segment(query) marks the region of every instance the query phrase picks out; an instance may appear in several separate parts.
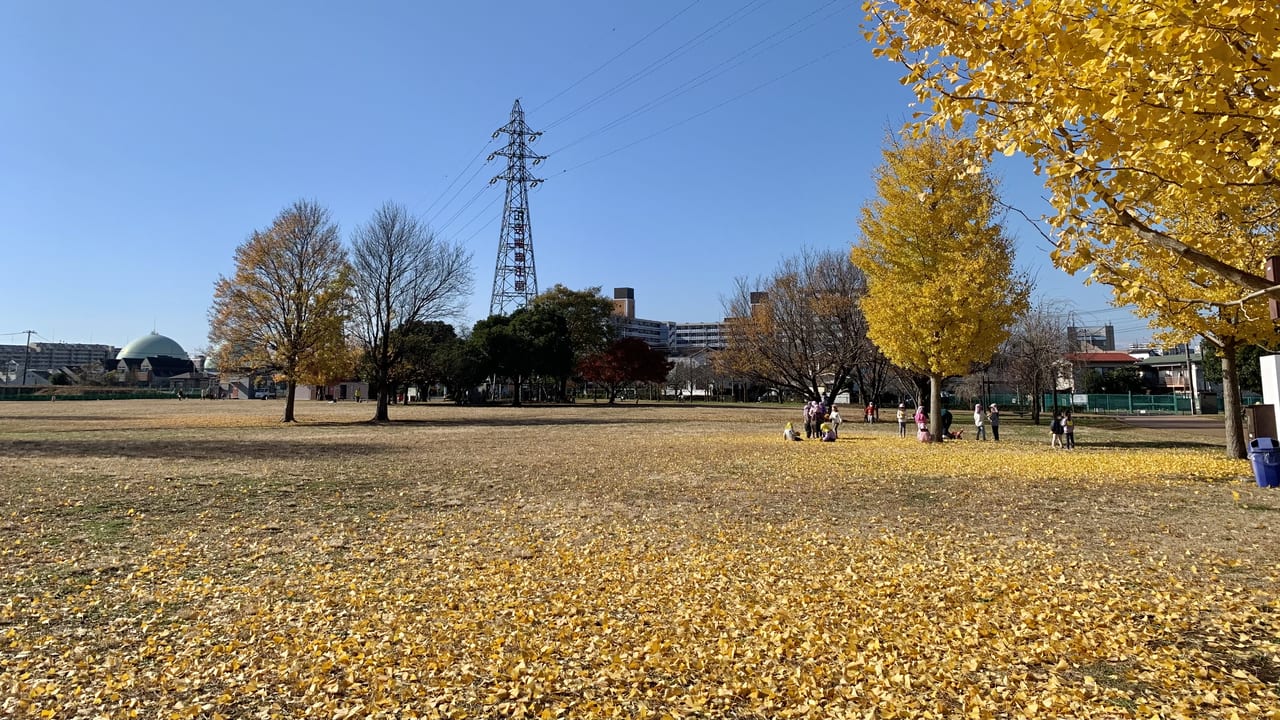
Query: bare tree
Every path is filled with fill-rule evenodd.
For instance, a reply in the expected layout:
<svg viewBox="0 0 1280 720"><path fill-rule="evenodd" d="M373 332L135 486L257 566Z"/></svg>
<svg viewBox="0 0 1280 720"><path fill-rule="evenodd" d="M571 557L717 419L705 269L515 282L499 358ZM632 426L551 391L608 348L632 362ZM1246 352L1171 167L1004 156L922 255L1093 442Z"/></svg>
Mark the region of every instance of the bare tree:
<svg viewBox="0 0 1280 720"><path fill-rule="evenodd" d="M219 348L219 363L225 368L270 369L287 379L287 394L282 422L293 422L297 380L319 350L333 343L342 332L346 294L346 255L328 211L314 201L300 200L279 213L267 231L256 231L235 250L236 272L231 278L221 277L217 280L210 316L209 342Z"/></svg>
<svg viewBox="0 0 1280 720"><path fill-rule="evenodd" d="M865 291L865 278L843 253L834 251L808 252L784 261L772 276L752 283L739 277L734 295L725 302L727 347L717 358L721 370L772 387L789 389L807 398L832 400L839 391L847 387L855 369L866 360L874 349L866 338L866 323L858 303Z"/></svg>
<svg viewBox="0 0 1280 720"><path fill-rule="evenodd" d="M441 240L423 223L409 214L403 206L386 202L367 223L356 228L352 243L352 272L355 330L369 361L377 394L374 422L387 422L392 373L404 350L395 331L409 323L458 317L472 287L471 255L460 245L454 245Z"/></svg>
<svg viewBox="0 0 1280 720"><path fill-rule="evenodd" d="M1058 372L1069 349L1067 331L1060 314L1054 312L1053 308L1061 303L1042 301L1015 320L1008 338L997 353L995 366L1010 384L1022 393L1031 394L1032 421L1038 425L1041 410L1043 390L1056 385Z"/></svg>

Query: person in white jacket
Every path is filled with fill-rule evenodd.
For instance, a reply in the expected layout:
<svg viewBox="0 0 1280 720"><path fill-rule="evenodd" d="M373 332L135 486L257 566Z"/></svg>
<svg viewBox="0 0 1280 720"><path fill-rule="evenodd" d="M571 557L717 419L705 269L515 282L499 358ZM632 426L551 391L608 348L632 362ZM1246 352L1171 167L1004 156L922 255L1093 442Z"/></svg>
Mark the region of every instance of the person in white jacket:
<svg viewBox="0 0 1280 720"><path fill-rule="evenodd" d="M976 430L975 435L975 440L986 440L984 417L983 409L981 404L975 404L973 416Z"/></svg>

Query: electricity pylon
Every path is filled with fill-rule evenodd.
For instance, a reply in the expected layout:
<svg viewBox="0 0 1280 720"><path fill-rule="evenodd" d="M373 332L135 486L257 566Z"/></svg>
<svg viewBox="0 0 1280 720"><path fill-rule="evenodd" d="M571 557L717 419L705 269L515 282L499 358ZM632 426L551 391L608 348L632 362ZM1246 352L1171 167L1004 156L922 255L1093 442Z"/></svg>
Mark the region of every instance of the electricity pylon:
<svg viewBox="0 0 1280 720"><path fill-rule="evenodd" d="M491 296L490 315L505 315L527 305L538 293L528 201L528 189L537 186L542 180L531 176L526 163L531 160L535 166L547 157L530 152L529 144L537 139L542 133L532 131L525 122L521 105L518 98L513 105L509 122L494 133L493 138L505 133L509 136L506 146L490 155L489 159L499 156L506 157L508 161L506 170L492 179L490 185L505 179L506 189L500 237Z"/></svg>

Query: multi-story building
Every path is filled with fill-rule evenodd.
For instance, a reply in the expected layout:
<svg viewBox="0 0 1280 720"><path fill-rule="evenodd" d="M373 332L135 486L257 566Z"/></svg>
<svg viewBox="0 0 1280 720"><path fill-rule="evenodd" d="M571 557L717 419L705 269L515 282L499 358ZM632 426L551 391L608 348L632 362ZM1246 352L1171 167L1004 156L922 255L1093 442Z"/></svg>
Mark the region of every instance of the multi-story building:
<svg viewBox="0 0 1280 720"><path fill-rule="evenodd" d="M51 371L70 366L88 366L95 363L104 364L114 358L119 349L106 344L37 342L30 345L0 345L0 375L12 381L18 380L25 370L30 371Z"/></svg>
<svg viewBox="0 0 1280 720"><path fill-rule="evenodd" d="M686 349L697 350L701 349L722 350L726 347L726 341L724 335L724 322L692 322L690 323L674 323L673 331L674 339L674 349L679 350Z"/></svg>
<svg viewBox="0 0 1280 720"><path fill-rule="evenodd" d="M1068 327L1067 332L1071 350L1075 352L1116 352L1114 326L1109 324L1101 327Z"/></svg>
<svg viewBox="0 0 1280 720"><path fill-rule="evenodd" d="M725 347L724 324L719 322L678 322L649 320L636 317L636 310L634 288L614 288L615 319L621 336L642 339L654 349L666 353L670 356L681 356L695 354L708 349L719 350Z"/></svg>

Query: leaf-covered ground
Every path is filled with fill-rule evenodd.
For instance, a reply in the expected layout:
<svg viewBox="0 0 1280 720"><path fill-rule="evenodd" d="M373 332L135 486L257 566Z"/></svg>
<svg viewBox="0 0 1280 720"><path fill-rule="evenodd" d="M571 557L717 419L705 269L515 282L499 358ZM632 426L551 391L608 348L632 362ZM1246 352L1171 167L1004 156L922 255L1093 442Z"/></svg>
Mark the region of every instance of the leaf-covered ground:
<svg viewBox="0 0 1280 720"><path fill-rule="evenodd" d="M848 424L839 443L784 443L779 430L796 410L739 407L395 408L391 427L363 425L371 405L302 404L299 427L278 425L279 402L4 403L0 411L0 714L18 717L199 718L348 717L1280 718L1280 492L1257 489L1247 462L1223 460L1215 443L1084 420L1077 451L1050 450L1046 431L1007 418L1000 443L959 442L930 447L895 437L896 426Z"/></svg>

